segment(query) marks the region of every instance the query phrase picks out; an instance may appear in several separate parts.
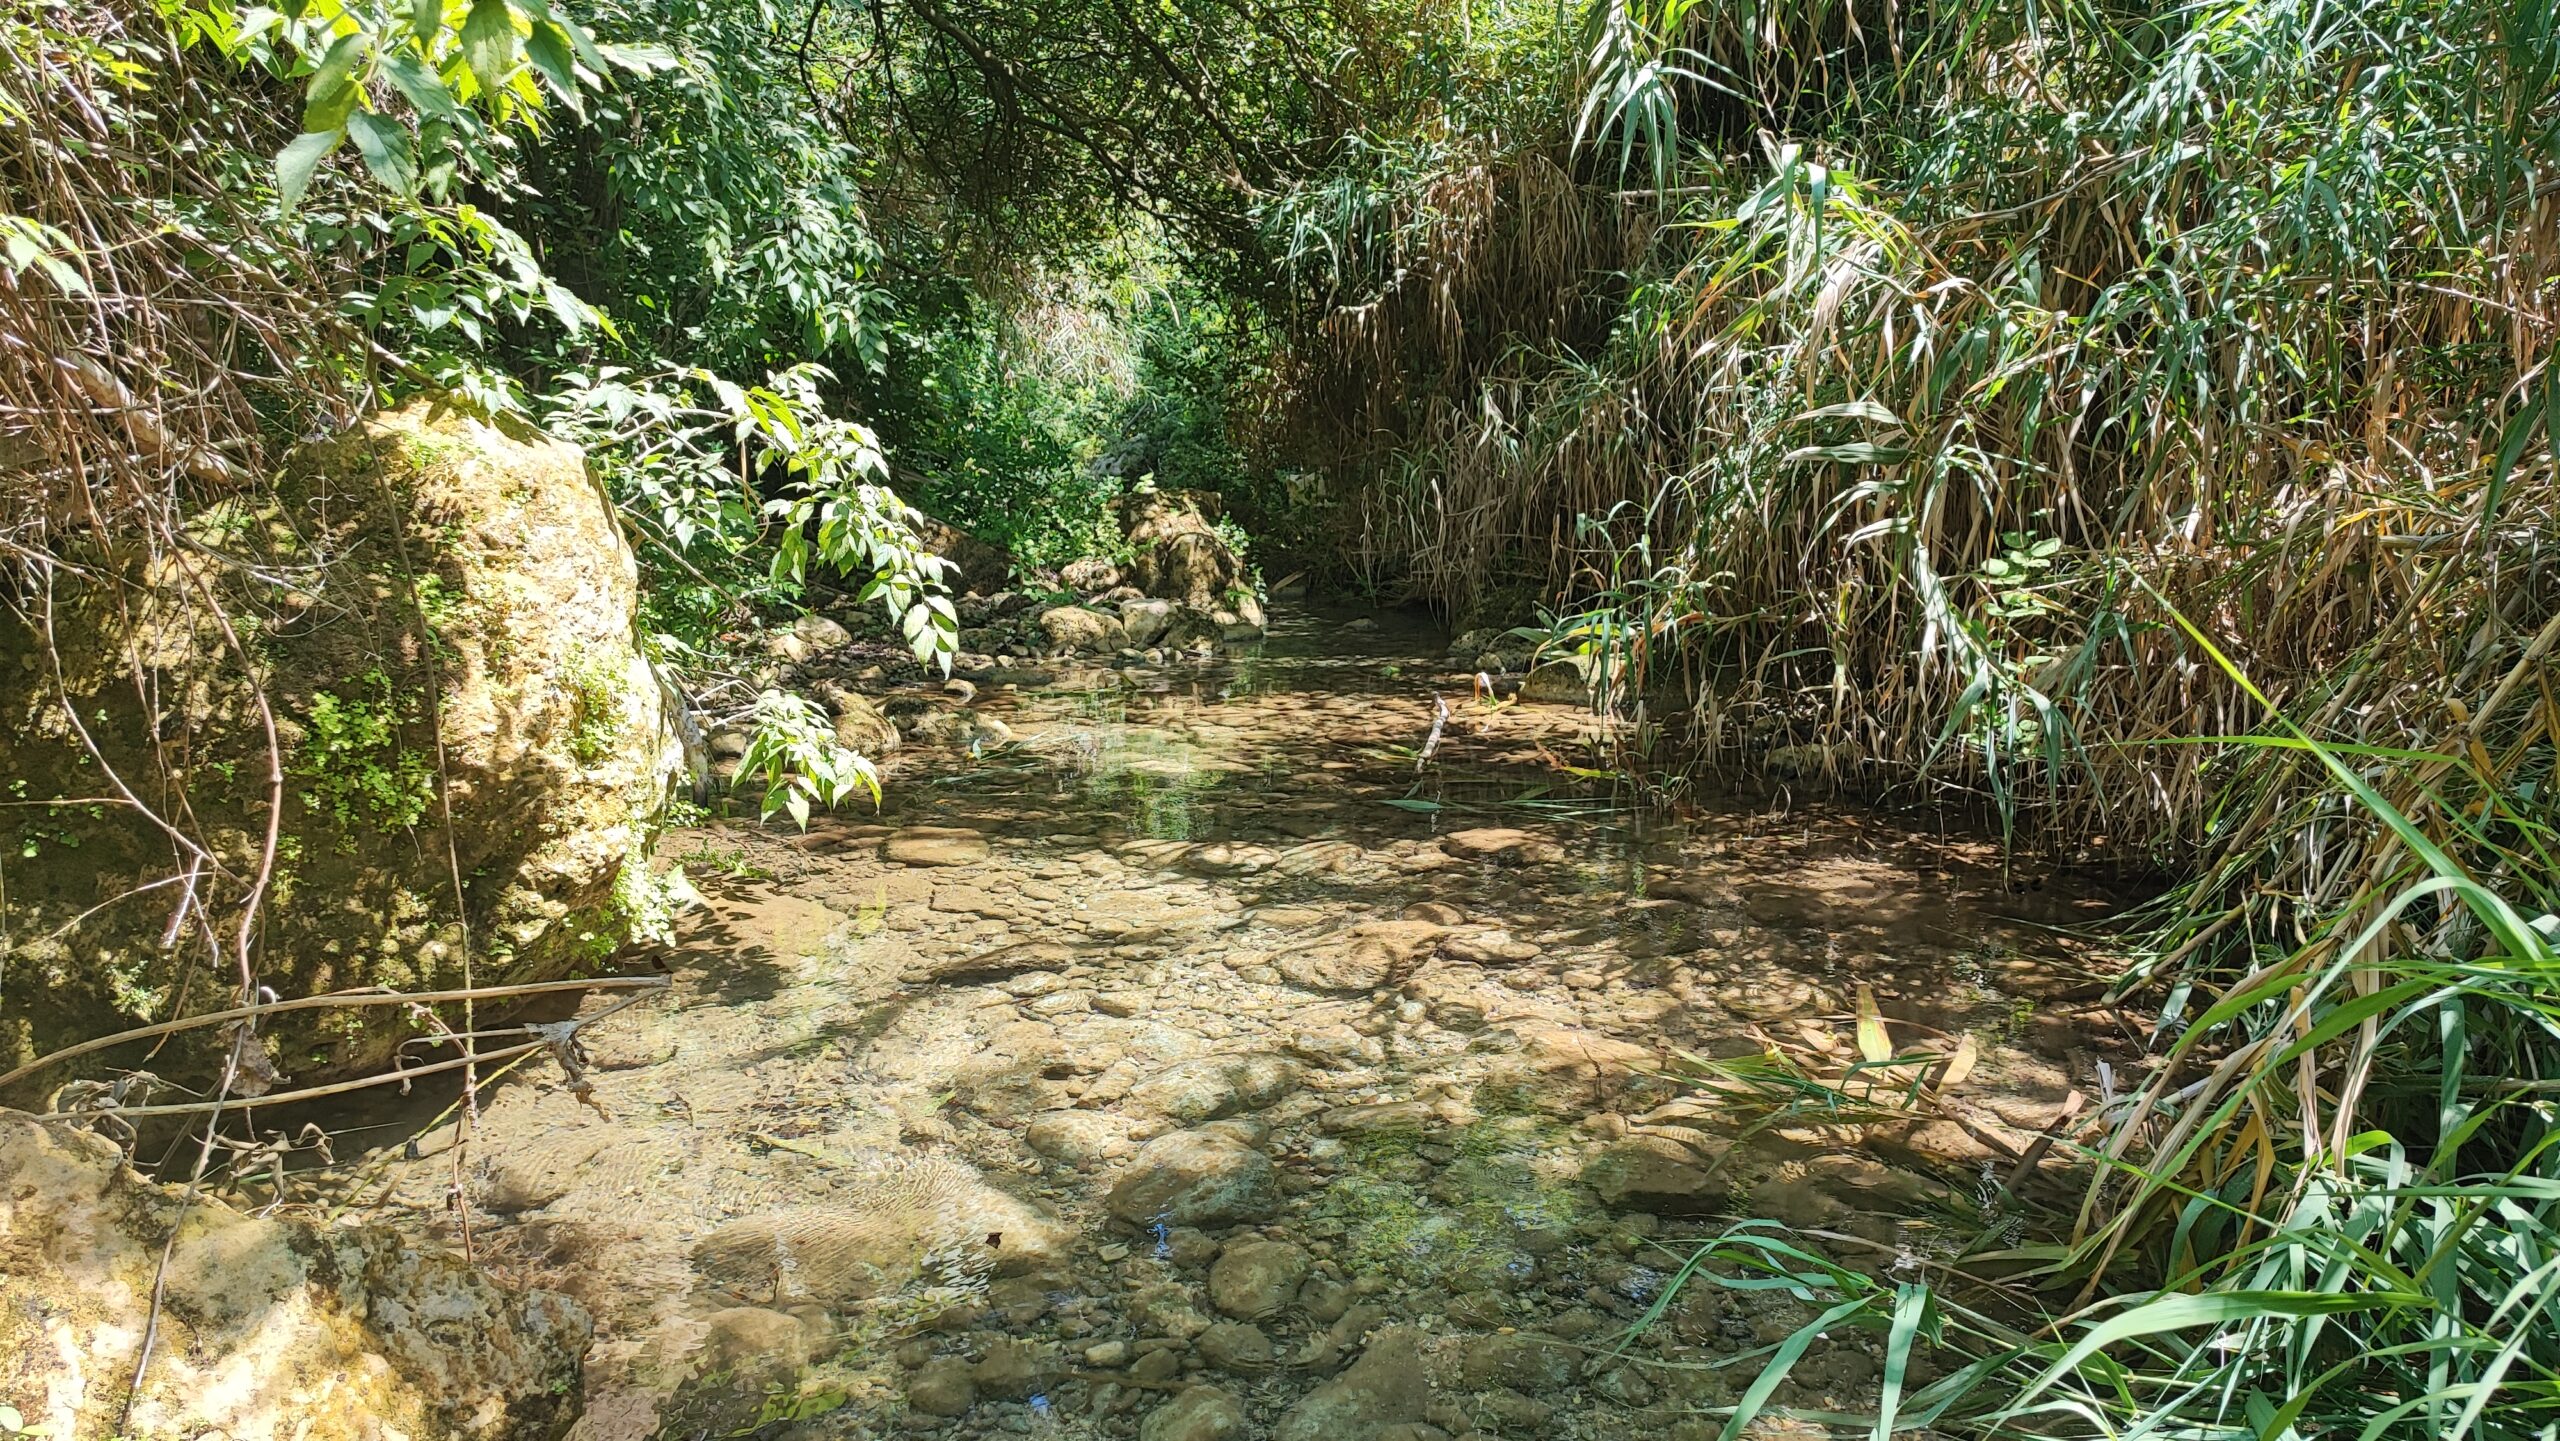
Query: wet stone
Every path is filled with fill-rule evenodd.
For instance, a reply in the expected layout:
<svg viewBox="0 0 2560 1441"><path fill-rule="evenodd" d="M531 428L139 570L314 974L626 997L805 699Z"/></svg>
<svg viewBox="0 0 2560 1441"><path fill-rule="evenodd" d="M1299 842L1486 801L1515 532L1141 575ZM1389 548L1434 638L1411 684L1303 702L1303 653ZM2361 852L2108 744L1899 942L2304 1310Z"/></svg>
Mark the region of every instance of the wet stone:
<svg viewBox="0 0 2560 1441"><path fill-rule="evenodd" d="M1275 1348L1266 1334L1252 1323L1230 1321L1213 1324L1194 1341L1194 1350L1208 1363L1223 1371L1239 1374L1252 1374L1270 1369L1275 1357Z"/></svg>
<svg viewBox="0 0 2560 1441"><path fill-rule="evenodd" d="M1129 1123L1118 1116L1096 1111L1066 1110L1047 1112L1035 1117L1024 1130L1025 1143L1036 1153L1067 1165L1086 1169L1130 1152Z"/></svg>
<svg viewBox="0 0 2560 1441"><path fill-rule="evenodd" d="M1505 1386L1542 1394L1571 1388L1578 1370L1578 1355L1569 1347L1551 1337L1525 1332L1516 1334L1480 1337L1468 1344L1461 1359L1461 1377L1470 1388Z"/></svg>
<svg viewBox="0 0 2560 1441"><path fill-rule="evenodd" d="M911 1408L926 1415L941 1417L957 1417L966 1413L975 1401L975 1388L971 1365L957 1358L946 1357L927 1362L909 1379L906 1395Z"/></svg>
<svg viewBox="0 0 2560 1441"><path fill-rule="evenodd" d="M1150 1413L1140 1427L1140 1441L1239 1441L1248 1433L1244 1408L1234 1395L1215 1387L1195 1385Z"/></svg>
<svg viewBox="0 0 2560 1441"><path fill-rule="evenodd" d="M1276 1313L1291 1302L1309 1273L1310 1263L1306 1252L1296 1245L1278 1241L1245 1241L1228 1246L1211 1268L1207 1284L1212 1305L1228 1316L1252 1321Z"/></svg>
<svg viewBox="0 0 2560 1441"><path fill-rule="evenodd" d="M1423 1354L1423 1333L1414 1327L1393 1327L1376 1333L1358 1360L1338 1376L1311 1391L1284 1415L1274 1433L1277 1441L1373 1441L1384 1427L1422 1421L1432 1395Z"/></svg>
<svg viewBox="0 0 2560 1441"><path fill-rule="evenodd" d="M1447 855L1467 860L1488 860L1505 865L1550 864L1566 859L1563 847L1529 832L1514 828L1477 828L1452 833L1442 838L1441 847Z"/></svg>
<svg viewBox="0 0 2560 1441"><path fill-rule="evenodd" d="M1298 1063L1271 1053L1206 1057L1184 1062L1139 1081L1125 1097L1129 1108L1190 1123L1206 1121L1269 1105L1297 1087L1300 1073Z"/></svg>
<svg viewBox="0 0 2560 1441"><path fill-rule="evenodd" d="M971 865L986 861L991 855L990 844L982 833L969 829L950 827L919 826L905 828L891 834L883 844L883 854L887 860L913 866L954 866Z"/></svg>
<svg viewBox="0 0 2560 1441"><path fill-rule="evenodd" d="M1228 1135L1204 1131L1176 1131L1146 1143L1108 1195L1108 1209L1117 1219L1144 1227L1153 1224L1218 1225L1261 1219L1275 1212L1282 1200L1277 1171L1267 1156Z"/></svg>
<svg viewBox="0 0 2560 1441"><path fill-rule="evenodd" d="M1056 1355L1035 1343L1008 1338L992 1342L970 1375L978 1393L999 1399L1022 1400L1045 1391L1058 1370Z"/></svg>

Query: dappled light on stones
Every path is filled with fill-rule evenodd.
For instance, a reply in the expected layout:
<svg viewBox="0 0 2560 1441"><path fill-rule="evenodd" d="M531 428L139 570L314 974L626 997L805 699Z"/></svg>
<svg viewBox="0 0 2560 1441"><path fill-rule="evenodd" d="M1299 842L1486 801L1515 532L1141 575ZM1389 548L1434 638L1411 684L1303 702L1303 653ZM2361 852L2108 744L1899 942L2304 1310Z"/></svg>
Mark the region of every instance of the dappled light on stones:
<svg viewBox="0 0 2560 1441"><path fill-rule="evenodd" d="M1989 853L1916 839L1881 855L1829 817L1734 811L1679 822L1613 802L1600 785L1565 812L1513 804L1558 791L1546 765L1507 760L1525 741L1570 748L1589 719L1568 708L1459 706L1423 779L1403 755L1461 679L1431 665L1429 636L1395 625L1348 643L1337 616L1283 612L1263 657L1142 688L1068 683L978 696L1031 754L960 764L901 752L887 761L882 812L784 833L731 824L678 833L660 847L706 895L673 947L674 994L618 1017L598 1039L611 1123L537 1081L483 1098L480 1246L595 1312L585 1437L746 1422L776 1394L844 1397L825 1413L848 1434L982 1436L1028 1427L1101 1437L1510 1435L1542 1409L1612 1427L1669 1424L1696 1404L1684 1371L1737 1349L1712 1326L1708 1353L1666 1319L1600 1364L1655 1304L1713 1301L1671 1289L1691 1234L1761 1200L1889 1254L1977 1181L1904 1117L1821 1114L1749 1135L1760 1109L1698 1090L1698 1058L1746 1055L1823 1030L1854 1055L1858 976L1886 1010L1983 1037L1970 1093L2009 1103L1965 1117L2022 1150L2094 1053L2074 1032L2015 1026L2040 996L1989 984L1982 956L2036 954L2070 974L2071 950L2013 918ZM434 1232L450 1168L432 1145L414 1160L388 1149L370 1214ZM1655 895L1749 896L1828 866L1860 877L1790 899L1785 930ZM1784 1405L1855 1405L1872 1381L1802 1381L1778 1393ZM1836 940L1887 901L1906 909L1853 947ZM1841 1163L1890 1129L1896 1168Z"/></svg>

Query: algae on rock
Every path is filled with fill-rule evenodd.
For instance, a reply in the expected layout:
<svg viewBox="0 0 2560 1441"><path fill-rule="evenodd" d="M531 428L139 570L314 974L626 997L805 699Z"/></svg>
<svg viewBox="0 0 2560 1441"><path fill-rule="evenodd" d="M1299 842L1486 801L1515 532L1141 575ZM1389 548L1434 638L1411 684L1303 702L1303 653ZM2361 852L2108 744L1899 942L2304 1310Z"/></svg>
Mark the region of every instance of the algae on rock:
<svg viewBox="0 0 2560 1441"><path fill-rule="evenodd" d="M359 986L427 988L460 982L466 926L478 983L557 976L601 955L620 938L617 899L662 800L667 746L658 687L635 643L636 563L579 450L419 403L295 450L275 484L204 506L176 548L102 537L83 577L64 570L0 634L0 786L21 802L0 832L0 1065L73 1039L218 1005L236 983L228 932L261 865L270 768L258 695L271 705L282 745L284 806L275 878L257 922L257 980L284 997ZM405 1035L384 1009L303 1013L274 1034L287 1072L342 1073L382 1063ZM209 1070L201 1049L157 1060L163 1074ZM160 819L117 801L128 790Z"/></svg>

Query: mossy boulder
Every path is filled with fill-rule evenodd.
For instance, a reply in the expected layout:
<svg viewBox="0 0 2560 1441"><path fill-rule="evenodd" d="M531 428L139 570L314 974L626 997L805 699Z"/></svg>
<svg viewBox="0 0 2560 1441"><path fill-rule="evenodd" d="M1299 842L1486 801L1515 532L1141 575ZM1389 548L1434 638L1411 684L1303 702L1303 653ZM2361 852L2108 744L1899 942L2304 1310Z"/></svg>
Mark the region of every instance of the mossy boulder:
<svg viewBox="0 0 2560 1441"><path fill-rule="evenodd" d="M0 812L0 1064L139 1022L228 1005L238 986L239 921L262 872L269 873L247 952L258 983L284 997L362 986L420 989L461 984L467 943L478 983L557 976L600 960L620 938L623 893L664 792L667 746L657 685L634 645L637 568L579 450L420 403L296 450L273 484L202 507L173 539L100 538L83 574L60 570L0 619L0 791L23 804ZM392 1008L299 1012L269 1035L278 1065L297 1080L378 1067L410 1033ZM204 1075L217 1037L203 1032L148 1062L162 1076ZM267 867L272 722L282 769L278 844Z"/></svg>

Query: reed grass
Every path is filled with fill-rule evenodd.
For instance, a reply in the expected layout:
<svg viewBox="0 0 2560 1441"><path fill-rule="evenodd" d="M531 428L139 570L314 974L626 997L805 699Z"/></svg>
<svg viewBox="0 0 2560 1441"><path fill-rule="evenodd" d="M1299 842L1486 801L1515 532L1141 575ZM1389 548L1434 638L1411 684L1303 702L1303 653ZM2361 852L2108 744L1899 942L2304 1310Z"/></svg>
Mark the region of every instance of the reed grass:
<svg viewBox="0 0 2560 1441"><path fill-rule="evenodd" d="M1293 342L1297 405L1354 499L1346 545L1368 572L1478 623L1539 613L1551 648L1602 653L1614 703L1681 726L1700 775L1787 760L1843 789L1979 808L2019 847L2151 867L2175 883L2133 929L2119 996L2151 1008L2155 1063L2078 1136L2087 1186L2044 1243L2008 1249L1997 1288L1954 1266L1857 1271L1753 1222L1702 1248L1682 1284L1788 1289L1824 1308L1725 1415L1736 1436L1823 1327L1869 1325L1887 1339L1884 1387L1866 1434L2541 1437L2560 1435L2560 980L2551 945L2559 911L2560 437L2560 16L2539 0L2200 0L2161 7L1989 0L1920 8L1831 0L1596 0L1579 33L1587 63L1542 130L1473 136L1458 105L1425 149L1382 142L1355 205L1274 207L1332 243ZM1763 1104L1873 1105L1873 1088L1758 1077Z"/></svg>

